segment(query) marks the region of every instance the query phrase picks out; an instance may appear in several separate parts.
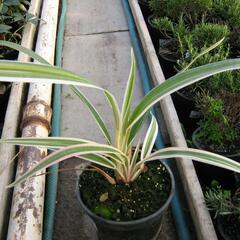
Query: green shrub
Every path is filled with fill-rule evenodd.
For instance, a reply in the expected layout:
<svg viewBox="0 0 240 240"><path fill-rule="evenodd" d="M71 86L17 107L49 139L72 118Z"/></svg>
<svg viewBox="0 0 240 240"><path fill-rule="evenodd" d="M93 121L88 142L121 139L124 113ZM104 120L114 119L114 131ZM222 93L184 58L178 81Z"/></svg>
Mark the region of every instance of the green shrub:
<svg viewBox="0 0 240 240"><path fill-rule="evenodd" d="M0 4L0 36L1 40L6 40L16 42L18 43L21 39L21 32L26 22L30 21L34 23L36 23L36 17L35 17L27 12L27 8L30 4L30 2L25 0L3 0Z"/></svg>
<svg viewBox="0 0 240 240"><path fill-rule="evenodd" d="M221 185L216 181L212 181L211 186L212 187L208 188L204 195L205 195L205 200L208 207L210 211L214 213L214 218L218 217L219 216L225 216L234 215L240 222L240 189L237 189L235 193L234 194L229 190L222 189Z"/></svg>
<svg viewBox="0 0 240 240"><path fill-rule="evenodd" d="M149 6L153 13L155 17L167 17L174 21L175 22L177 22L179 18L179 15L183 15L185 20L187 24L193 25L202 21L205 17L208 11L212 8L213 0L149 0Z"/></svg>
<svg viewBox="0 0 240 240"><path fill-rule="evenodd" d="M238 28L240 25L240 17L239 19L240 13L240 1L238 0L215 0L213 3L213 7L211 12L209 14L209 20L212 21L219 23L219 22L223 22L226 24L227 24L232 28L237 26Z"/></svg>
<svg viewBox="0 0 240 240"><path fill-rule="evenodd" d="M227 25L214 24L210 23L203 23L196 25L194 29L191 32L191 33L193 40L193 46L200 49L205 46L205 47L209 47L210 46L216 42L223 38L225 38L225 42L227 41L230 33L229 29Z"/></svg>
<svg viewBox="0 0 240 240"><path fill-rule="evenodd" d="M239 94L236 94L225 91L221 91L216 97L211 97L206 94L202 94L198 96L197 105L204 118L200 120L199 125L201 130L198 132L197 137L207 148L213 151L232 152L236 151L236 148L239 148L240 132L240 125L239 127L240 119L240 98Z"/></svg>

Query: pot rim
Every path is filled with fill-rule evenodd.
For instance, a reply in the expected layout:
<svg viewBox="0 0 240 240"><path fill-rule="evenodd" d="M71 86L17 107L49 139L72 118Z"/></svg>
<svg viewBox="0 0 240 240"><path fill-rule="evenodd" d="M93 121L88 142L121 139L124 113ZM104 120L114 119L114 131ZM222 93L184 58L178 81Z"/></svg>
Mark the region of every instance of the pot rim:
<svg viewBox="0 0 240 240"><path fill-rule="evenodd" d="M130 226L134 227L134 225L141 224L147 221L150 221L158 217L160 214L161 213L165 211L171 202L172 199L174 194L175 188L175 182L174 177L172 171L168 165L163 161L165 160L159 160L166 168L170 177L171 181L171 188L170 193L166 202L155 212L150 215L136 220L128 221L116 222L118 221L108 220L106 219L97 215L94 213L89 209L87 207L83 202L81 198L81 194L79 190L79 181L80 175L78 176L76 185L77 191L76 190L78 200L86 213L91 217L92 217L98 221L100 221L104 223L114 225L112 226L117 226L121 227Z"/></svg>

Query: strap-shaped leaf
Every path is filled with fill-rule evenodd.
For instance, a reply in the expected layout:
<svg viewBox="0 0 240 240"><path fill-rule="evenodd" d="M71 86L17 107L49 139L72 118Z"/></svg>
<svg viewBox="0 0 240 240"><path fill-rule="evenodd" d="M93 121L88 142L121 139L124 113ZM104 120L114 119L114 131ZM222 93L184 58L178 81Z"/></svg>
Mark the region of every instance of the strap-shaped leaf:
<svg viewBox="0 0 240 240"><path fill-rule="evenodd" d="M13 61L7 61L3 60L5 61L0 61L0 81L7 82L25 82L44 83L48 84L49 83L63 84L74 85L84 86L93 88L102 89L85 78L75 74L69 71L61 69L61 68L49 65L38 64Z"/></svg>
<svg viewBox="0 0 240 240"><path fill-rule="evenodd" d="M156 119L152 114L152 117L150 125L147 132L144 140L142 149L141 154L141 160L149 156L152 151L154 145L158 132L158 124Z"/></svg>
<svg viewBox="0 0 240 240"><path fill-rule="evenodd" d="M141 129L147 118L149 113L149 111L144 114L146 115L142 115L144 116L140 118L131 128L129 137L128 141L128 145L132 144L133 141L138 133Z"/></svg>
<svg viewBox="0 0 240 240"><path fill-rule="evenodd" d="M45 147L51 149L56 149L68 146L87 143L91 143L93 142L83 139L76 138L58 137L52 137L42 138L24 137L20 137L22 138L4 139L0 139L0 143L8 143L17 145L22 146L32 146Z"/></svg>
<svg viewBox="0 0 240 240"><path fill-rule="evenodd" d="M136 64L133 49L131 49L131 67L127 84L124 97L123 103L122 110L121 114L123 123L123 132L127 124L130 114L134 87L135 81L135 78Z"/></svg>
<svg viewBox="0 0 240 240"><path fill-rule="evenodd" d="M104 136L107 140L108 143L111 144L111 139L110 135L108 131L105 123L100 115L90 101L79 89L73 86L71 88L74 93L78 96L81 101L86 105L93 116L97 123Z"/></svg>
<svg viewBox="0 0 240 240"><path fill-rule="evenodd" d="M239 163L228 158L214 153L202 150L187 148L170 147L168 148L162 149L155 152L148 157L144 159L144 161L148 161L160 159L170 158L174 158L187 157L194 160L219 167L220 167L240 173L240 163Z"/></svg>
<svg viewBox="0 0 240 240"><path fill-rule="evenodd" d="M58 163L72 157L91 154L102 154L106 153L123 155L124 154L117 149L108 145L91 143L92 144L83 144L66 147L56 151L44 158L37 164L31 169L21 176L14 182L7 187L12 187L17 184L21 183L38 172L39 171L48 167L56 163ZM89 159L90 161L105 167L112 168L114 167L114 164L109 160L105 161L103 158L99 159L95 158L96 159Z"/></svg>
<svg viewBox="0 0 240 240"><path fill-rule="evenodd" d="M191 84L200 80L219 73L231 70L240 69L240 59L229 59L222 61L212 63L191 69L177 74L166 81L152 89L142 100L135 109L130 118L128 127L130 127L138 121L153 105L166 96L174 92Z"/></svg>
<svg viewBox="0 0 240 240"><path fill-rule="evenodd" d="M134 171L135 166L139 157L140 147L140 142L139 142L136 147L132 158L131 161L130 168L131 166L132 171Z"/></svg>
<svg viewBox="0 0 240 240"><path fill-rule="evenodd" d="M117 131L119 130L121 123L121 117L119 107L115 98L109 91L105 90L104 93L112 109L114 117L114 119L116 130Z"/></svg>
<svg viewBox="0 0 240 240"><path fill-rule="evenodd" d="M0 40L0 44L1 46L5 46L16 50L20 52L22 52L29 56L40 63L45 64L49 64L50 66L50 63L46 61L46 60L36 53L30 49L28 49L18 44L12 42Z"/></svg>

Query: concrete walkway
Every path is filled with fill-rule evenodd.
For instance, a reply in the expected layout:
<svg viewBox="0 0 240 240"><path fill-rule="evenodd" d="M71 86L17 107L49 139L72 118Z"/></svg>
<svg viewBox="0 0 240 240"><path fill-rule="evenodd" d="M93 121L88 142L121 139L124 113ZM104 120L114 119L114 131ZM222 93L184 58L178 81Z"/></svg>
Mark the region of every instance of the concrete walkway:
<svg viewBox="0 0 240 240"><path fill-rule="evenodd" d="M95 81L99 85L110 90L116 97L119 103L122 102L124 91L130 68L130 55L131 43L127 24L122 5L121 0L69 0L63 52L63 67ZM79 208L75 192L77 173L72 171L67 173L60 173L55 225L55 230L54 239L59 240L91 239L96 239L96 232L94 227L87 217L82 214ZM80 137L101 142L104 142L102 135L89 112L83 105L67 87L63 87L62 100L62 136ZM113 129L113 120L110 109L103 96L98 90L83 90L88 96L102 115L110 129ZM135 105L143 96L140 82L137 75L137 83L135 89ZM80 164L80 160L74 161L70 160L62 163L61 168L73 168Z"/></svg>

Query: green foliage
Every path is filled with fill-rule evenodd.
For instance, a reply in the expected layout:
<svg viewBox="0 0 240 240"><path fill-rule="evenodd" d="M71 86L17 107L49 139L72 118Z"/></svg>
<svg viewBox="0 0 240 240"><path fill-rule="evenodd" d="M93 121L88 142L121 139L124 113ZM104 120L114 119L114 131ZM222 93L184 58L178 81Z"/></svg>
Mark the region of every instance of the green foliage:
<svg viewBox="0 0 240 240"><path fill-rule="evenodd" d="M210 19L215 22L223 22L229 25L229 27L233 28L237 26L238 28L240 25L240 21L239 17L240 13L240 4L239 0L217 0L213 1L213 6L212 10L209 14L209 19Z"/></svg>
<svg viewBox="0 0 240 240"><path fill-rule="evenodd" d="M149 0L149 6L153 13L155 17L169 17L172 21L176 22L178 20L179 16L179 15L183 15L184 19L185 22L190 24L191 25L201 22L205 17L206 13L212 8L213 1L211 0Z"/></svg>
<svg viewBox="0 0 240 240"><path fill-rule="evenodd" d="M2 0L4 1L0 3L0 38L4 40L14 41L15 42L19 42L21 39L21 31L26 22L29 21L34 22L37 18L27 12L27 8L30 4L30 2L26 0Z"/></svg>
<svg viewBox="0 0 240 240"><path fill-rule="evenodd" d="M211 188L208 189L205 193L205 200L208 207L210 211L214 212L214 219L218 216L235 215L240 221L240 189L237 190L233 196L232 195L231 191L229 190L222 189L222 187L215 181L213 181Z"/></svg>
<svg viewBox="0 0 240 240"><path fill-rule="evenodd" d="M240 128L239 124L240 120L240 95L222 91L215 98L211 97L206 94L201 94L198 98L197 105L200 111L203 115L203 119L199 121L200 130L197 135L197 138L202 140L204 144L214 151L230 152L235 150L238 145L240 138Z"/></svg>
<svg viewBox="0 0 240 240"><path fill-rule="evenodd" d="M227 59L229 56L229 48L227 44L227 40L230 33L226 25L222 25L206 23L203 23L198 25L187 35L178 38L179 48L179 53L180 57L177 64L177 69L180 71L186 68L193 59L210 46L215 42L220 41L218 40L224 38L223 43L218 46L213 50L203 55L196 60L190 67L195 67L210 63L219 61ZM238 89L239 83L239 78L234 75L238 74L229 72L225 72L208 78L203 81L195 83L184 90L184 94L193 99L198 92L207 91L211 96L217 92L220 88L228 90Z"/></svg>
<svg viewBox="0 0 240 240"><path fill-rule="evenodd" d="M225 38L225 43L228 39L228 35L229 37L230 32L227 25L221 24L223 25L218 24L206 23L202 23L196 25L191 32L191 34L193 42L193 46L196 48L200 49L205 46L205 47L209 47L210 46L214 43L218 41L223 38Z"/></svg>

